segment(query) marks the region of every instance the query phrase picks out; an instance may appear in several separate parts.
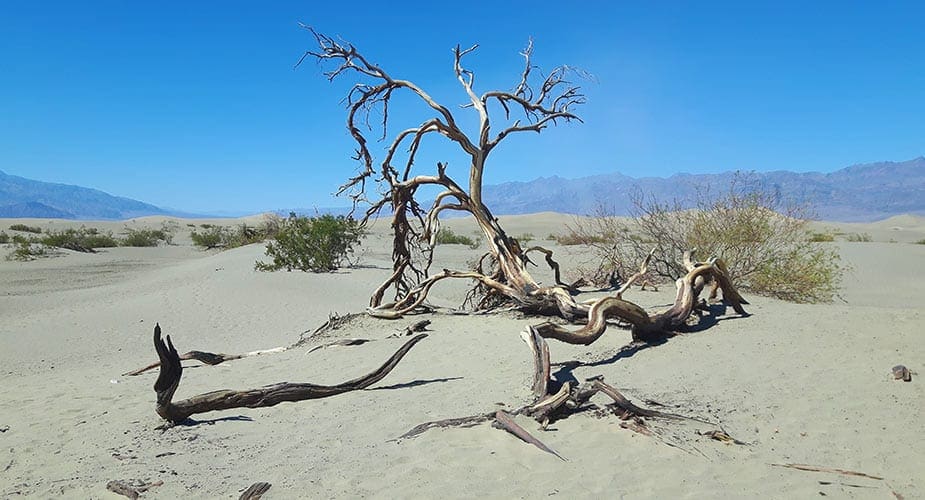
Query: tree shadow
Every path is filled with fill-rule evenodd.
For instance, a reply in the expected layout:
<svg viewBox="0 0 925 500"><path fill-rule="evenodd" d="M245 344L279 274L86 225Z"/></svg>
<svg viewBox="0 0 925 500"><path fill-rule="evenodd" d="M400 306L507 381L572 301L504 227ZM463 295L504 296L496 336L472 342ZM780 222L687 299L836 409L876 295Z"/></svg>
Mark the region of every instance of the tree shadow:
<svg viewBox="0 0 925 500"><path fill-rule="evenodd" d="M220 422L232 421L253 422L253 418L242 415L237 415L235 416L219 417L212 419L207 419L197 420L189 417L181 422L175 424L175 426L191 427L199 425L213 425Z"/></svg>
<svg viewBox="0 0 925 500"><path fill-rule="evenodd" d="M463 379L465 377L448 377L446 378L416 380L409 382L365 389L366 390L390 390L407 388L419 386L434 383L442 383L450 381Z"/></svg>

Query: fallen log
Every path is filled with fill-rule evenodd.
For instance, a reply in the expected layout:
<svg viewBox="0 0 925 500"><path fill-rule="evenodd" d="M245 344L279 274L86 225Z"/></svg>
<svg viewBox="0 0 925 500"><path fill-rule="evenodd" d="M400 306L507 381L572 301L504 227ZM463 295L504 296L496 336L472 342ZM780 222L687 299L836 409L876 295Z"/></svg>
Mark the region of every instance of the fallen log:
<svg viewBox="0 0 925 500"><path fill-rule="evenodd" d="M166 342L162 339L159 324L154 328L154 344L160 360L160 373L154 387L157 396L156 411L164 419L172 423L180 423L194 414L237 408L253 408L273 406L282 402L291 402L329 397L351 391L363 389L381 380L393 370L398 363L414 345L428 335L420 334L410 339L399 349L379 368L367 374L340 384L329 386L306 383L279 383L255 389L243 390L220 390L202 394L177 402L172 401L175 392L179 385L183 369L180 361L180 357L172 343L170 336L166 336Z"/></svg>

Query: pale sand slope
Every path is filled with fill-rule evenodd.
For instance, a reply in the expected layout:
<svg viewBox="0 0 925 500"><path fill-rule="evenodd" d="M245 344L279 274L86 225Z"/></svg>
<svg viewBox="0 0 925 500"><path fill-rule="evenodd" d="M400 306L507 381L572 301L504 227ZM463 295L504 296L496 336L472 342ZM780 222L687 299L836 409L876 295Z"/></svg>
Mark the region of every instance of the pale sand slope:
<svg viewBox="0 0 925 500"><path fill-rule="evenodd" d="M531 360L517 333L536 320L509 315L470 317L434 315L431 336L420 343L376 389L262 409L241 409L197 416L206 423L160 432L154 408L154 372L133 378L119 375L155 360L150 334L158 321L180 349L235 353L288 345L326 320L330 312L362 312L370 292L389 272L388 224L379 223L367 244L364 267L331 274L256 273L252 265L264 250L258 244L221 253L198 251L186 245L188 234L176 238L182 245L152 249L112 249L94 255L74 254L27 263L0 261L0 497L118 498L105 488L112 479L140 479L165 483L144 496L152 498L234 498L253 481L273 483L265 498L373 497L378 498L537 498L555 495L565 498L807 498L811 497L892 498L891 489L909 498L925 498L924 345L925 245L886 242L896 232L907 242L925 238L923 219L910 218L900 231L874 224L850 228L874 234L875 243L836 243L854 270L845 284L842 301L827 305L796 305L748 294L750 318L728 317L710 328L616 360L616 351L630 340L628 332L612 327L597 343L583 348L551 342L552 361L581 360L593 364L574 369L576 379L600 374L638 403L652 398L675 411L714 421L748 446L726 445L694 434L716 428L707 424L649 421L674 446L621 428L617 419L581 414L555 423L547 433L523 417L517 420L569 460L564 462L485 424L469 429L435 429L411 440L389 441L421 422L522 406L530 400ZM388 337L419 317L390 322L364 317L300 349L185 370L177 398L222 388L249 388L283 381L337 383L375 368L404 341ZM545 214L504 220L511 234L534 233L542 244L547 233L560 233L567 216ZM801 463L855 470L884 477L885 481L772 467L771 463ZM634 289L626 296L652 310L672 302L674 291L644 292ZM473 252L461 246L441 246L442 265L462 268ZM355 347L334 347L305 354L310 346L342 336L378 339ZM436 285L432 302L457 305L464 283ZM890 367L902 362L920 374L910 384L891 380ZM581 257L555 246L567 269ZM455 219L447 224L467 235L472 223ZM118 231L124 224L90 224ZM158 218L133 222L158 226ZM549 272L541 270L537 277L549 283Z"/></svg>

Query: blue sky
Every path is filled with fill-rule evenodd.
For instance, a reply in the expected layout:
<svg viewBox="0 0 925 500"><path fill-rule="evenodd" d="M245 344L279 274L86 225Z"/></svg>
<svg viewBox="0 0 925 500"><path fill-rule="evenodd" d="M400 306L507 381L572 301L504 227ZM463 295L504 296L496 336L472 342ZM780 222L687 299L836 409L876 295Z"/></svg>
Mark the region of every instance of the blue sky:
<svg viewBox="0 0 925 500"><path fill-rule="evenodd" d="M298 22L350 41L394 76L413 80L451 108L467 99L452 74L452 46L479 43L481 48L465 62L477 75L477 90L513 87L521 70L520 52L529 36L535 40L534 63L545 71L562 64L581 67L595 77L581 82L589 102L578 110L585 121L513 137L492 154L485 173L488 184L548 176L577 177L615 171L636 177L733 170L831 171L854 163L908 159L925 154L925 38L920 31L925 12L922 2L582 2L577 4L562 2L181 2L70 1L64 2L3 2L0 11L0 171L29 178L87 186L165 206L200 212L250 212L278 208L347 205L329 196L355 168L341 98L353 79L328 82L314 61L294 70L294 64L314 41ZM436 140L417 163L423 173L441 159L464 180L464 159ZM394 111L391 131L413 126L423 119L417 104L405 98ZM476 121L471 111L459 110L460 121Z"/></svg>

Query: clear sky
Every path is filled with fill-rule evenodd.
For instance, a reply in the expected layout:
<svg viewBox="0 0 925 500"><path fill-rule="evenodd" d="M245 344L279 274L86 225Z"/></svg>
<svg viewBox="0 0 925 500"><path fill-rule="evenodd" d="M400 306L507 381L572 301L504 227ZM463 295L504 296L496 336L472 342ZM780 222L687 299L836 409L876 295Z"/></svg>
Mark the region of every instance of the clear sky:
<svg viewBox="0 0 925 500"><path fill-rule="evenodd" d="M570 178L616 171L637 177L732 170L830 171L855 163L908 159L925 154L925 2L895 2L692 2L587 1L581 2L420 2L280 2L190 1L137 2L119 1L12 1L0 3L0 171L40 180L82 185L168 207L201 212L251 212L279 208L347 205L329 196L355 168L341 100L352 79L329 83L313 61L295 70L293 65L314 41L298 22L350 41L394 76L413 80L452 108L466 100L452 73L452 46L481 44L466 65L477 73L476 90L511 89L522 71L519 53L529 36L535 40L534 64L547 71L561 63L581 67L595 76L581 83L589 102L578 110L586 121L513 137L493 154L485 173L489 183L557 175ZM463 158L437 146L418 162L427 171L436 159L464 168ZM417 125L416 111L398 110L391 131ZM469 121L477 120L470 110L458 110Z"/></svg>

